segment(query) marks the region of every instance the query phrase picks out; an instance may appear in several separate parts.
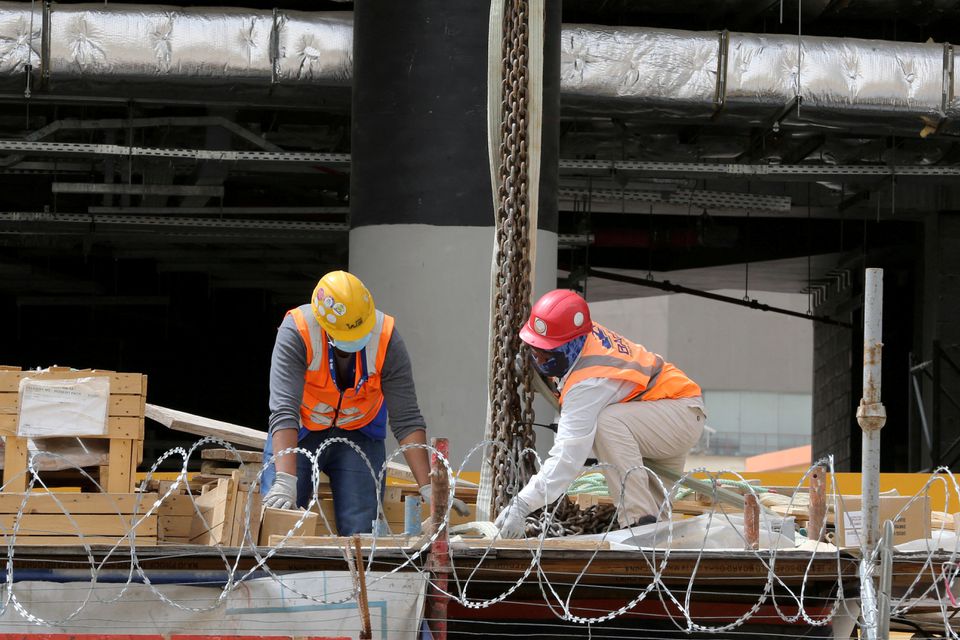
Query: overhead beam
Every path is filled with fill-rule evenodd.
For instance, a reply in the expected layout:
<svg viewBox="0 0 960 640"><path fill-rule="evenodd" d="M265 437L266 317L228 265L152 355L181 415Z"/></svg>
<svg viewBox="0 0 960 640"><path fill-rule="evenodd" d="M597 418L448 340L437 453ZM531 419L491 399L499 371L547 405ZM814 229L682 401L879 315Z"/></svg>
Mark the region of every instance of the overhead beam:
<svg viewBox="0 0 960 640"><path fill-rule="evenodd" d="M82 183L69 183L53 182L51 186L52 193L91 194L101 195L106 194L133 195L143 196L150 195L223 197L224 188L220 186L178 185L154 184Z"/></svg>
<svg viewBox="0 0 960 640"><path fill-rule="evenodd" d="M301 207L111 207L93 206L86 209L90 213L97 214L168 215L192 214L213 216L224 215L241 215L262 216L285 215L349 215L349 207L324 206L312 207L305 206Z"/></svg>

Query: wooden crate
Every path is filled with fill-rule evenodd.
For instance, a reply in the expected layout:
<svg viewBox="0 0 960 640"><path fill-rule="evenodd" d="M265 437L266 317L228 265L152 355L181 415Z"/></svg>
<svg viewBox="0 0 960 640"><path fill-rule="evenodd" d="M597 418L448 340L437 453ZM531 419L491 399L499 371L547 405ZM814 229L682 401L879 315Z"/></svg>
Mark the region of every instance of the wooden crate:
<svg viewBox="0 0 960 640"><path fill-rule="evenodd" d="M235 470L230 478L222 478L210 484L205 492L198 496L192 496L197 508L193 511L189 536L189 543L205 545L240 546L248 544L246 536L246 518L248 501L252 501L250 512L250 535L253 540L259 539L261 512L261 498L259 492L250 483L242 481L241 471Z"/></svg>
<svg viewBox="0 0 960 640"><path fill-rule="evenodd" d="M0 496L0 544L8 544L16 526L15 545L51 545L116 544L129 545L129 540L124 538L136 522L135 544L150 546L157 545L158 517L156 513L143 517L159 497L153 494L67 493L33 493L29 494L4 492ZM18 519L17 515L25 495L29 496Z"/></svg>
<svg viewBox="0 0 960 640"><path fill-rule="evenodd" d="M25 472L27 464L27 439L17 436L17 428L19 405L19 384L22 379L57 380L104 376L110 378L110 393L106 435L82 436L86 438L109 439L108 466L100 468L100 483L107 493L131 493L134 489L136 470L143 456L144 416L148 376L137 373L122 373L100 370L70 370L66 368L52 368L45 371L26 371L0 370L0 434L5 440L3 480L6 491L21 492L26 489L28 479Z"/></svg>
<svg viewBox="0 0 960 640"><path fill-rule="evenodd" d="M270 508L263 508L263 516L259 536L259 545L269 545L269 538L278 536L282 539L294 526L305 513L301 510L289 510ZM315 536L319 517L315 512L309 512L298 530L293 533L291 537Z"/></svg>

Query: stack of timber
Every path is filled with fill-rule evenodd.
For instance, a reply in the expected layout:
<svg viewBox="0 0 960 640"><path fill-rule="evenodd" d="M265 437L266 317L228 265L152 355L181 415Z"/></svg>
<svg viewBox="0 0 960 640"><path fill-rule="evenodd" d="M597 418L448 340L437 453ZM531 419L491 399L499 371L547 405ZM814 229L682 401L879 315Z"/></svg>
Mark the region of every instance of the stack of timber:
<svg viewBox="0 0 960 640"><path fill-rule="evenodd" d="M0 496L0 542L5 545L12 543L19 545L114 545L129 546L131 537L137 545L154 546L158 540L158 513L145 516L159 496L152 494L117 493L18 493L2 492Z"/></svg>
<svg viewBox="0 0 960 640"><path fill-rule="evenodd" d="M28 439L18 434L20 407L20 384L22 380L77 380L83 378L104 378L109 380L109 394L105 432L101 434L80 434L66 430L64 435L82 436L82 440L93 439L109 441L107 464L99 467L99 484L108 493L133 493L136 470L143 454L144 422L147 376L139 373L121 373L103 370L77 370L61 367L54 367L41 371L21 371L17 368L3 366L0 370L0 434L4 439L4 456L3 485L6 492L23 492L27 486ZM64 413L64 420L69 421L69 413Z"/></svg>

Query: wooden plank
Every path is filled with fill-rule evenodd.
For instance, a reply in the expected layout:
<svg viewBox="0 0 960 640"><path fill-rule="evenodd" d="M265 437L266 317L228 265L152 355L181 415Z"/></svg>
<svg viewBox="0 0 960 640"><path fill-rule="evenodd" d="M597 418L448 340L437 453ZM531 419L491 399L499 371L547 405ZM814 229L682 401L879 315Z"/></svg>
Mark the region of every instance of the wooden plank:
<svg viewBox="0 0 960 640"><path fill-rule="evenodd" d="M143 424L141 419L135 416L112 416L108 418L108 433L104 435L83 435L86 437L104 439L108 438L143 439ZM0 436L16 436L17 414L0 414Z"/></svg>
<svg viewBox="0 0 960 640"><path fill-rule="evenodd" d="M192 543L196 544L211 545L224 544L224 528L227 521L228 513L232 517L233 500L236 493L233 479L219 479L215 488L199 496L195 496L195 503L200 514L193 516L190 538Z"/></svg>
<svg viewBox="0 0 960 640"><path fill-rule="evenodd" d="M62 514L64 510L72 514L132 514L135 508L139 497L140 501L139 514L147 513L159 496L155 494L115 493L58 493L54 494L36 492L30 493L23 513L38 514ZM22 502L24 493L16 493L2 492L0 496L0 513L8 514L17 512ZM168 502L166 500L157 511L158 514ZM57 505L57 500L62 504L62 508Z"/></svg>
<svg viewBox="0 0 960 640"><path fill-rule="evenodd" d="M132 493L135 477L131 472L131 459L133 455L134 439L112 439L109 446L108 469L109 469L107 482L104 487L108 493Z"/></svg>
<svg viewBox="0 0 960 640"><path fill-rule="evenodd" d="M130 546L130 540L125 538L120 542L121 536L112 537L104 536L85 536L81 539L77 536L25 536L17 535L15 542L15 546L82 546L84 543L88 545L105 545L126 547ZM137 535L134 540L137 547L157 546L158 542L157 536L143 536ZM6 536L0 535L0 544L4 545L8 544Z"/></svg>
<svg viewBox="0 0 960 640"><path fill-rule="evenodd" d="M3 481L3 490L11 492L24 492L28 482L26 471L27 467L27 439L10 435L5 438Z"/></svg>
<svg viewBox="0 0 960 640"><path fill-rule="evenodd" d="M207 449L201 450L201 460L212 460L227 461L233 463L249 463L262 464L262 451L257 451L237 450L231 451L227 449L220 448L216 449Z"/></svg>
<svg viewBox="0 0 960 640"><path fill-rule="evenodd" d="M16 372L0 371L0 392L18 392L20 379L27 377L37 379L76 379L86 377L95 377L106 376L110 378L110 388L111 394L142 394L142 373L122 373L92 370L79 370L77 371L51 371L47 372L29 371Z"/></svg>
<svg viewBox="0 0 960 640"><path fill-rule="evenodd" d="M108 536L112 535L123 536L130 531L133 520L139 521L136 531L138 535L157 536L157 517L153 515L148 517L111 514L81 514L68 516L64 514L23 514L18 520L16 514L0 514L0 530L8 534L12 533L15 523L19 525L16 535L61 535L80 530L85 535ZM71 523L70 516L75 523Z"/></svg>
<svg viewBox="0 0 960 640"><path fill-rule="evenodd" d="M173 494L166 497L157 509L156 514L163 516L184 516L191 517L196 514L193 504L193 497L185 494ZM165 491L159 493L155 499L158 499Z"/></svg>
<svg viewBox="0 0 960 640"><path fill-rule="evenodd" d="M110 394L108 401L108 416L140 416L143 402L142 396L138 395L130 395ZM19 405L19 393L15 392L5 392L0 394L0 414L17 414Z"/></svg>
<svg viewBox="0 0 960 640"><path fill-rule="evenodd" d="M4 371L5 372L9 371L18 372L22 370L22 368L18 366L4 365L0 365L0 371Z"/></svg>
<svg viewBox="0 0 960 640"><path fill-rule="evenodd" d="M451 545L474 549L513 550L520 549L533 551L539 548L550 550L579 551L610 550L609 541L579 540L572 540L568 538L547 538L541 543L538 538L514 540L465 539ZM352 538L329 536L306 536L302 537L291 537L285 543L284 547L323 547L340 548ZM384 549L418 549L426 539L419 537L410 538L404 537L381 537L376 539L376 547ZM360 540L362 548L368 549L373 546L373 537L361 536ZM270 535L269 546L275 546L284 537L279 535Z"/></svg>
<svg viewBox="0 0 960 640"><path fill-rule="evenodd" d="M188 515L184 516L173 516L163 515L158 517L158 539L162 541L169 541L172 539L181 539L189 541L193 517Z"/></svg>
<svg viewBox="0 0 960 640"><path fill-rule="evenodd" d="M232 443L262 450L266 441L267 432L215 420L147 403L145 407L145 416L171 429L203 437L208 436L217 437Z"/></svg>
<svg viewBox="0 0 960 640"><path fill-rule="evenodd" d="M231 546L244 546L249 544L246 534L247 525L248 501L250 504L249 509L250 519L249 517L250 539L258 544L262 510L261 505L261 497L259 491L239 491L237 496L230 542Z"/></svg>

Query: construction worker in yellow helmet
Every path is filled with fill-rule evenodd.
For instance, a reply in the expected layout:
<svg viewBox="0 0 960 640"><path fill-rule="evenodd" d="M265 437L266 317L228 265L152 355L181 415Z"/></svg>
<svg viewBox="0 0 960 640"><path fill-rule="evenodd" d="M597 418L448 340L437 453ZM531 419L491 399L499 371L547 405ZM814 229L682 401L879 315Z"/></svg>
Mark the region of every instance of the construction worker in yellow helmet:
<svg viewBox="0 0 960 640"><path fill-rule="evenodd" d="M426 443L425 423L418 406L409 356L392 317L376 309L371 293L357 277L344 271L333 271L323 276L315 287L310 302L287 312L278 330L271 363L270 380L270 432L264 452L265 462L275 453L295 446L319 453L319 468L330 478L338 535L370 532L378 515L376 474L380 474L385 460L385 441L387 424L401 445ZM269 507L290 509L307 506L313 494L311 461L301 453L279 456L262 477L263 504ZM405 449L404 455L426 502L432 500L427 451L422 448ZM452 508L462 515L470 513L462 500L452 500ZM347 442L328 442L336 437Z"/></svg>

